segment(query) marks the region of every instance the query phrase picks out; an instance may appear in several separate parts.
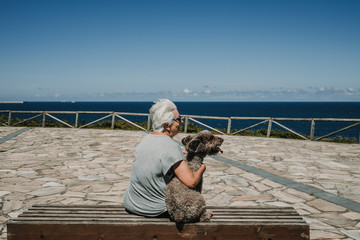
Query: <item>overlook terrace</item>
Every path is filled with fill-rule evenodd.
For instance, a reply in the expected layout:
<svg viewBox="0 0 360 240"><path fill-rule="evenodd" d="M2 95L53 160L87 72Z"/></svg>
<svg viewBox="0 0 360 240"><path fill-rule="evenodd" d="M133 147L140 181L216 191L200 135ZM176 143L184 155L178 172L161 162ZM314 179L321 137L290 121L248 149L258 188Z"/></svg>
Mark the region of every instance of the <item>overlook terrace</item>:
<svg viewBox="0 0 360 240"><path fill-rule="evenodd" d="M223 154L205 159L207 169L204 176L203 193L208 206L293 206L310 226L310 239L360 239L360 150L358 144L338 144L334 143L275 138L266 138L224 135ZM121 204L131 171L136 146L148 132L142 131L135 131L68 128L42 128L0 127L0 206L1 210L0 221L0 239L6 239L6 222L15 217L34 204L117 205ZM179 142L187 133L179 133L174 140Z"/></svg>

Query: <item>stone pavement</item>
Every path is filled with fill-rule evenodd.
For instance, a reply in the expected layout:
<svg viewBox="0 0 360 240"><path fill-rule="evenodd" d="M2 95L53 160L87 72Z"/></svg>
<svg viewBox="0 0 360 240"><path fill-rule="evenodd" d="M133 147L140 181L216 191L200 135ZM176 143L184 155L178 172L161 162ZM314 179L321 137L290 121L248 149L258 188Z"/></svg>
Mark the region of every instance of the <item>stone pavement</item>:
<svg viewBox="0 0 360 240"><path fill-rule="evenodd" d="M219 206L254 206L258 205L285 206L293 206L304 218L311 228L311 239L360 239L360 213L356 208L360 202L360 144L342 144L283 139L234 136L223 136L225 140L222 148L224 152L217 160L211 157L204 159L207 169L204 175L203 193L208 205ZM127 185L136 146L147 133L138 131L105 130L54 128L30 128L16 136L5 137L25 128L0 127L0 139L5 139L0 145L0 239L6 239L6 222L34 204L82 204L97 205L122 204L122 198ZM272 176L298 183L309 187L310 192L299 191L290 184L281 184L270 177L259 175L256 169L264 171ZM328 199L312 191L315 189L327 194L332 198ZM345 200L353 202L356 209L347 209ZM236 164L229 164L219 161L222 157ZM185 134L176 135L175 140L180 141ZM240 165L249 167L244 169L237 167Z"/></svg>

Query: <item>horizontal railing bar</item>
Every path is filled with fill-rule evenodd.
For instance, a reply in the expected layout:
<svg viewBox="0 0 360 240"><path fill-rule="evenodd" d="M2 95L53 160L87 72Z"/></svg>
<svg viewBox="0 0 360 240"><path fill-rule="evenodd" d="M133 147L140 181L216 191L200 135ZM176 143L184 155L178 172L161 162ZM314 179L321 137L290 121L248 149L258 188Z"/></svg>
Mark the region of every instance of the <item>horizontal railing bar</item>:
<svg viewBox="0 0 360 240"><path fill-rule="evenodd" d="M314 119L312 118L273 118L273 120L280 121L311 121Z"/></svg>
<svg viewBox="0 0 360 240"><path fill-rule="evenodd" d="M1 112L11 112L17 114L38 114L42 113L55 114L77 114L75 113L82 114L111 114L113 113L121 115L143 116L147 116L150 114L142 113L137 113L121 112L105 111L107 112L101 111L0 111Z"/></svg>
<svg viewBox="0 0 360 240"><path fill-rule="evenodd" d="M318 121L325 121L346 122L360 122L360 119L353 119L335 118L272 118L273 120L282 121L313 121L311 120ZM235 120L265 120L270 118L268 117L230 117L230 119Z"/></svg>
<svg viewBox="0 0 360 240"><path fill-rule="evenodd" d="M38 114L42 113L59 114L74 114L77 112L75 111L11 111L14 115L14 113L23 114Z"/></svg>
<svg viewBox="0 0 360 240"><path fill-rule="evenodd" d="M85 114L111 114L114 112L112 111L77 111L72 113Z"/></svg>
<svg viewBox="0 0 360 240"><path fill-rule="evenodd" d="M208 119L221 120L227 120L230 118L228 117L222 117L210 116L206 116L190 115L184 115L183 113L183 116L188 116L190 118L204 119Z"/></svg>
<svg viewBox="0 0 360 240"><path fill-rule="evenodd" d="M116 112L114 113L120 115L124 115L139 116L147 116L150 114L142 113L135 113L121 112Z"/></svg>
<svg viewBox="0 0 360 240"><path fill-rule="evenodd" d="M336 118L315 118L312 120L317 121L327 121L332 122L330 121L339 122L360 122L360 119L348 119L338 118L340 119Z"/></svg>
<svg viewBox="0 0 360 240"><path fill-rule="evenodd" d="M230 119L235 120L267 120L271 117L230 117Z"/></svg>

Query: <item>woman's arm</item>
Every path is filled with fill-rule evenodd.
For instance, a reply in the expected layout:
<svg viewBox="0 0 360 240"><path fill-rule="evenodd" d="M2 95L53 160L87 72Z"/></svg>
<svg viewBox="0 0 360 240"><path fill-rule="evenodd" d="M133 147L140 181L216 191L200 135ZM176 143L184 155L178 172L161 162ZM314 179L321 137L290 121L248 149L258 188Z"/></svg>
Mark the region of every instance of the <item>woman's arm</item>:
<svg viewBox="0 0 360 240"><path fill-rule="evenodd" d="M184 183L187 187L191 188L195 188L199 183L201 179L202 175L206 169L205 165L203 163L201 166L196 172L192 172L189 167L186 161L182 160L173 165L173 169L176 175L182 183Z"/></svg>

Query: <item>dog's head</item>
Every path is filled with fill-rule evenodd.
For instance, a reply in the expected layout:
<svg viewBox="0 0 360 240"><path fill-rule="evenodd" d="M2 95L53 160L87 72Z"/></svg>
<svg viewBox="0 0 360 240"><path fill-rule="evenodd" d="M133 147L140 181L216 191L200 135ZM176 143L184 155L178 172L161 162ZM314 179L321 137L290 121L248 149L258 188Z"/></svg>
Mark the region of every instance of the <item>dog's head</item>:
<svg viewBox="0 0 360 240"><path fill-rule="evenodd" d="M224 139L214 135L209 131L205 130L202 131L192 136L190 136L190 135L182 139L182 143L185 147L186 151L190 154L212 155L214 155L222 151L220 148L221 144L223 143Z"/></svg>

